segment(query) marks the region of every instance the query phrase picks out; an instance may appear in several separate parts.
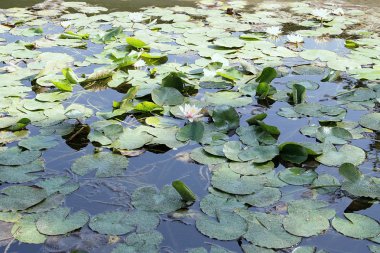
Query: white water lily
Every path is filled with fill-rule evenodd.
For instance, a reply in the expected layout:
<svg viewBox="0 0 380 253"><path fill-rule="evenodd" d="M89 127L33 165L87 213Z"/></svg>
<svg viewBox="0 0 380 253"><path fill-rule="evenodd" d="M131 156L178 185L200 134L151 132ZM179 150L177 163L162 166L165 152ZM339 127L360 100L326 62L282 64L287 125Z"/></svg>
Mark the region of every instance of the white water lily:
<svg viewBox="0 0 380 253"><path fill-rule="evenodd" d="M137 61L132 65L136 68L140 68L146 66L146 64L144 60L141 59Z"/></svg>
<svg viewBox="0 0 380 253"><path fill-rule="evenodd" d="M343 9L339 7L340 8L334 9L332 13L339 16L343 16L345 12L344 11Z"/></svg>
<svg viewBox="0 0 380 253"><path fill-rule="evenodd" d="M274 26L266 28L265 32L271 36L276 37L278 37L282 32L281 27L277 26Z"/></svg>
<svg viewBox="0 0 380 253"><path fill-rule="evenodd" d="M291 43L295 44L299 44L304 42L304 40L302 36L297 34L289 34L291 35L287 35L288 42Z"/></svg>
<svg viewBox="0 0 380 253"><path fill-rule="evenodd" d="M211 57L211 62L217 62L222 63L223 68L224 67L228 67L229 66L229 62L228 59L225 58L221 55L217 53L215 55L214 53Z"/></svg>
<svg viewBox="0 0 380 253"><path fill-rule="evenodd" d="M131 12L133 13L129 13L129 18L132 22L137 23L142 22L143 18L143 13L135 12Z"/></svg>
<svg viewBox="0 0 380 253"><path fill-rule="evenodd" d="M185 106L179 106L179 108L182 114L183 118L185 118L192 122L197 119L204 116L200 113L201 112L202 108L198 108L197 106L188 104L183 105Z"/></svg>
<svg viewBox="0 0 380 253"><path fill-rule="evenodd" d="M325 19L329 16L330 12L329 10L325 9L314 9L311 14L316 17L320 19L320 20L324 20Z"/></svg>
<svg viewBox="0 0 380 253"><path fill-rule="evenodd" d="M206 68L204 68L203 71L204 77L206 77L211 78L216 76L217 72L217 71L210 70Z"/></svg>

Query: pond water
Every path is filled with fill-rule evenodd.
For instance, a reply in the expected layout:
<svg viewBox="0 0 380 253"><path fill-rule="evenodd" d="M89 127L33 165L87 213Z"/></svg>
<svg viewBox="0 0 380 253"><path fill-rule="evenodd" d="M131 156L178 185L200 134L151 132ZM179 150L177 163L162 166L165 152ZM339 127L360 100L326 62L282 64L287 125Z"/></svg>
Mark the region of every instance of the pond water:
<svg viewBox="0 0 380 253"><path fill-rule="evenodd" d="M375 1L296 2L288 1L142 1L90 0L86 3L74 1L2 1L0 5L0 68L2 79L0 88L0 250L7 252L194 252L321 252L380 252L380 182L378 178L380 142L380 77L379 2ZM178 190L171 186L177 179L188 185ZM185 105L196 106L187 111Z"/></svg>

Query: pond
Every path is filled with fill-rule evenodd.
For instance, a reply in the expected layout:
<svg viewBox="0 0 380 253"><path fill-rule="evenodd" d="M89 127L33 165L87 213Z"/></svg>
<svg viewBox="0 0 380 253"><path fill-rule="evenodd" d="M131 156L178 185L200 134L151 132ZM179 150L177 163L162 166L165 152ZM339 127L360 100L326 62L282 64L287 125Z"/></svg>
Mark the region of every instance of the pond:
<svg viewBox="0 0 380 253"><path fill-rule="evenodd" d="M275 1L155 1L89 0L85 2L72 1L2 0L0 4L0 71L2 79L0 86L0 250L4 252L92 252L96 253L147 252L257 252L261 253L282 252L307 253L380 252L380 181L379 177L380 165L380 4L376 1Z"/></svg>

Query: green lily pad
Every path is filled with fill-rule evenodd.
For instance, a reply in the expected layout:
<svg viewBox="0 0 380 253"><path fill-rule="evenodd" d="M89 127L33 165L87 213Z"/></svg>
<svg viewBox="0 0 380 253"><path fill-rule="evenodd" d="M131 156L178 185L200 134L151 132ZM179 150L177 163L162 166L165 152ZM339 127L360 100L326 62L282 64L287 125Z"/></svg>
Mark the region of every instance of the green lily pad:
<svg viewBox="0 0 380 253"><path fill-rule="evenodd" d="M297 244L301 241L301 238L288 233L282 226L282 222L284 217L282 215L261 213L242 210L239 210L238 213L241 216L248 222L248 231L244 234L244 238L256 245L261 247L277 249L286 248L293 246Z"/></svg>
<svg viewBox="0 0 380 253"><path fill-rule="evenodd" d="M217 196L213 194L208 194L201 200L200 205L201 210L205 213L210 216L215 217L218 210L227 211L233 211L236 209L245 209L246 207L243 203L239 202L234 198L225 198Z"/></svg>
<svg viewBox="0 0 380 253"><path fill-rule="evenodd" d="M156 213L141 211L126 212L124 211L112 211L99 214L92 217L89 226L91 229L99 233L109 235L122 235L136 230L138 232L146 232L154 229L158 226L159 222L159 218Z"/></svg>
<svg viewBox="0 0 380 253"><path fill-rule="evenodd" d="M371 218L364 215L353 213L344 213L345 219L340 218L336 217L332 220L332 224L333 228L339 232L347 236L359 239L365 239L369 238L374 237L380 234L380 226L377 221Z"/></svg>
<svg viewBox="0 0 380 253"><path fill-rule="evenodd" d="M165 185L160 192L156 187L143 187L136 189L132 195L132 205L137 209L147 211L161 213L159 214L169 213L177 210L184 206L184 202L183 202L181 197L175 189L171 186Z"/></svg>
<svg viewBox="0 0 380 253"><path fill-rule="evenodd" d="M34 136L27 139L22 140L17 144L20 146L29 150L38 150L49 149L54 147L59 144L58 143L54 137L50 136L44 136L40 135L38 136Z"/></svg>
<svg viewBox="0 0 380 253"><path fill-rule="evenodd" d="M153 90L151 94L152 96L152 100L157 104L162 106L163 105L179 105L183 103L184 102L184 98L182 94L176 89L171 87L161 87Z"/></svg>
<svg viewBox="0 0 380 253"><path fill-rule="evenodd" d="M41 216L38 214L33 214L31 215L26 215L24 216L16 222L15 223L12 228L12 234L14 238L21 242L26 243L37 244L41 244L45 242L47 238L46 236L42 234L37 230L36 223L37 219Z"/></svg>
<svg viewBox="0 0 380 253"><path fill-rule="evenodd" d="M34 161L42 155L39 151L23 151L19 148L15 147L12 147L0 152L0 164L3 165L22 165L27 164Z"/></svg>
<svg viewBox="0 0 380 253"><path fill-rule="evenodd" d="M253 176L242 176L234 172L229 168L227 164L223 164L216 169L214 171L211 181L212 186L222 191L232 194L238 194L242 195L249 194L259 191L263 188L263 183L261 179L257 177Z"/></svg>
<svg viewBox="0 0 380 253"><path fill-rule="evenodd" d="M87 155L77 159L73 164L71 169L75 173L82 176L91 172L92 171L96 170L96 177L110 177L123 175L128 165L128 159L123 156L110 153L102 152L103 153L98 153L91 155Z"/></svg>
<svg viewBox="0 0 380 253"><path fill-rule="evenodd" d="M311 184L317 176L318 174L312 170L306 170L302 168L296 167L290 167L292 168L287 168L279 173L278 177L283 181L287 183L287 184L296 185L300 185Z"/></svg>
<svg viewBox="0 0 380 253"><path fill-rule="evenodd" d="M377 112L373 113L372 113L364 115L360 118L359 122L362 126L376 131L380 131L380 113L375 113Z"/></svg>
<svg viewBox="0 0 380 253"><path fill-rule="evenodd" d="M44 171L44 165L43 160L38 159L33 162L29 164L17 166L0 166L0 182L15 183L23 183L34 180L40 177L39 176L39 175L34 172L39 172Z"/></svg>
<svg viewBox="0 0 380 253"><path fill-rule="evenodd" d="M41 202L48 196L46 190L38 187L24 186L10 186L5 188L0 191L1 195L0 196L0 210L5 211L9 210L11 211L24 210Z"/></svg>
<svg viewBox="0 0 380 253"><path fill-rule="evenodd" d="M216 213L216 218L210 217L205 215L199 217L196 221L196 228L203 234L211 238L214 238L220 240L235 240L245 234L248 228L247 223L244 219L237 214L230 212L217 210Z"/></svg>
<svg viewBox="0 0 380 253"><path fill-rule="evenodd" d="M43 234L48 235L62 235L67 233L78 229L84 226L89 220L89 216L87 212L83 211L79 211L70 215L70 208L58 208L53 210L46 213L37 220L36 225L38 231Z"/></svg>
<svg viewBox="0 0 380 253"><path fill-rule="evenodd" d="M364 162L366 155L364 151L361 148L347 144L341 147L338 151L333 148L334 147L328 148L326 148L321 156L316 157L317 161L328 166L339 166L343 164L344 163L351 163L355 165L358 165Z"/></svg>

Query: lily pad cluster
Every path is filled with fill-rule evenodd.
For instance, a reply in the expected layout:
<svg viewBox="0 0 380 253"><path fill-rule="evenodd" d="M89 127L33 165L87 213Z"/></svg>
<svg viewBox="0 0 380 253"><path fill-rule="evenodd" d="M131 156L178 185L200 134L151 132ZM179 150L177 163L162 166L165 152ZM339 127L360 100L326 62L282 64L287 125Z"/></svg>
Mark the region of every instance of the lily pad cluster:
<svg viewBox="0 0 380 253"><path fill-rule="evenodd" d="M86 229L90 234L105 238L111 252L159 252L165 238L158 226L165 222L190 220L199 232L214 241L239 241L242 252L274 252L278 250L297 252L328 252L319 247L300 246L306 238L315 238L326 233L339 233L343 236L368 241L369 251L378 252L380 225L375 218L355 210L336 211L339 199L343 197L375 206L380 198L380 181L375 172L378 165L376 142L369 148L361 143L377 139L380 131L379 101L380 93L380 43L378 32L365 21L376 11L358 7L325 5L323 10L316 2L262 3L244 8L244 1L228 1L227 5L209 0L198 2L198 7L145 8L138 12L109 12L104 8L80 2L63 2L53 10L16 8L4 10L0 13L0 32L5 36L0 45L1 72L0 97L0 221L7 224L8 234L19 242L41 244L79 234L84 236ZM207 166L209 189L198 197L180 180L168 182L160 189L153 185L119 187L115 181L126 176L136 157L144 158L145 152L174 153L179 149L188 154L187 161ZM101 211L85 207L71 206L70 201L89 186L105 194L109 188L116 189L127 197L125 202ZM65 168L52 163L52 153L68 147L78 151ZM198 247L187 252L233 252L216 245Z"/></svg>

